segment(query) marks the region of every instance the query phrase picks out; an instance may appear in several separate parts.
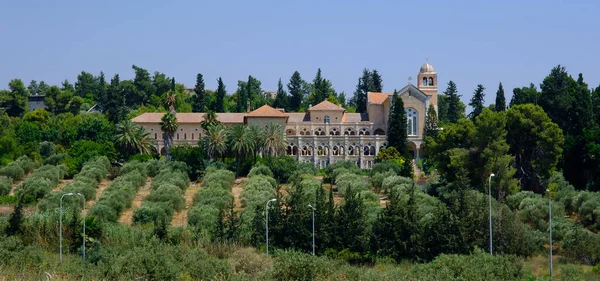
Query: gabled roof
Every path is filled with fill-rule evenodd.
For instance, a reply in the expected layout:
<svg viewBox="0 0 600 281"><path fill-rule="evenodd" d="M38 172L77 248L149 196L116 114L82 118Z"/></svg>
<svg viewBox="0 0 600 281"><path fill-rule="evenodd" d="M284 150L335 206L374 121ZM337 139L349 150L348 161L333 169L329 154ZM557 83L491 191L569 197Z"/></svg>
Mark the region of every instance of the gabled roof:
<svg viewBox="0 0 600 281"><path fill-rule="evenodd" d="M289 117L288 119L288 123L295 123L306 122L310 122L310 119L308 114L306 113L297 113L287 112L289 113L284 113Z"/></svg>
<svg viewBox="0 0 600 281"><path fill-rule="evenodd" d="M281 117L283 118L287 117L284 113L268 105L263 105L263 106L253 111L246 114L246 117Z"/></svg>
<svg viewBox="0 0 600 281"><path fill-rule="evenodd" d="M188 123L199 123L204 120L205 113L176 113L176 117L179 124ZM132 122L137 123L160 123L162 118L165 113L159 113L151 112L149 113L144 113L132 119ZM217 113L216 116L218 121L225 123L243 123L244 119L245 113Z"/></svg>
<svg viewBox="0 0 600 281"><path fill-rule="evenodd" d="M342 123L351 123L366 122L370 121L368 119L368 114L366 113L344 113L342 117Z"/></svg>
<svg viewBox="0 0 600 281"><path fill-rule="evenodd" d="M389 97L393 94L392 93L388 93L372 92L368 92L368 103L381 104Z"/></svg>
<svg viewBox="0 0 600 281"><path fill-rule="evenodd" d="M403 89L398 90L398 94L401 96L408 92L411 96L413 96L420 100L424 101L428 99L428 96L415 86L411 84L409 84L402 88ZM368 103L383 104L388 97L391 98L393 95L393 93L368 92Z"/></svg>
<svg viewBox="0 0 600 281"><path fill-rule="evenodd" d="M327 100L325 100L320 103L316 105L309 108L308 107L308 111L328 110L343 111L345 111L346 110L338 105L332 103Z"/></svg>

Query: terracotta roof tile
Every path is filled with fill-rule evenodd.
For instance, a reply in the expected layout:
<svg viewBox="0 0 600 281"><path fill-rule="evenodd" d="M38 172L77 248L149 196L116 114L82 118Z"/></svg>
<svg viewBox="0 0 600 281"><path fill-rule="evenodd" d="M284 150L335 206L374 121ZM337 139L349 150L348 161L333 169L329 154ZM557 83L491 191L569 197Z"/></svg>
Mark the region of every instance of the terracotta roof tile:
<svg viewBox="0 0 600 281"><path fill-rule="evenodd" d="M324 100L324 101L316 105L309 108L308 107L308 111L319 110L339 110L344 111L345 109L337 105L332 103L327 100Z"/></svg>
<svg viewBox="0 0 600 281"><path fill-rule="evenodd" d="M342 123L352 123L369 121L367 113L344 113L344 115L342 117Z"/></svg>
<svg viewBox="0 0 600 281"><path fill-rule="evenodd" d="M288 119L288 123L293 123L310 122L310 119L308 114L306 113L284 113L289 117Z"/></svg>
<svg viewBox="0 0 600 281"><path fill-rule="evenodd" d="M370 103L381 104L392 94L388 93L372 92L368 92L368 102Z"/></svg>
<svg viewBox="0 0 600 281"><path fill-rule="evenodd" d="M287 117L284 113L268 105L263 105L263 106L251 112L246 114L245 116L250 117Z"/></svg>
<svg viewBox="0 0 600 281"><path fill-rule="evenodd" d="M245 113L216 113L217 120L223 123L243 123ZM165 113L144 113L132 119L132 122L137 123L160 123L162 118ZM199 123L204 120L204 113L176 113L176 117L179 123Z"/></svg>

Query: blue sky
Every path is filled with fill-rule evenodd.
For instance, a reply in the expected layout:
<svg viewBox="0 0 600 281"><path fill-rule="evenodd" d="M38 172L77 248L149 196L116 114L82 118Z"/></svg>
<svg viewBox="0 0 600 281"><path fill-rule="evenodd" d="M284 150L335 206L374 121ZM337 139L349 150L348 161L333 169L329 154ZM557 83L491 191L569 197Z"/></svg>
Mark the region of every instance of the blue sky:
<svg viewBox="0 0 600 281"><path fill-rule="evenodd" d="M108 77L118 72L123 80L134 77L131 66L135 64L151 71L163 72L189 87L194 85L196 72L203 73L208 88L216 88L216 79L222 75L229 93L235 91L237 80L246 80L249 74L261 80L263 89L275 90L280 77L285 83L296 69L305 80L312 80L319 66L337 90L351 96L363 68L377 68L383 77L385 92L407 85L409 75L414 77L427 57L438 73L442 92L448 80L454 80L467 103L478 83L486 86L486 103L493 103L498 83L502 82L509 100L513 89L534 82L537 86L555 65L562 63L574 77L581 72L591 88L600 85L600 26L598 1L413 1L111 1L20 1L0 2L0 88L6 88L9 79L20 78L27 84L33 79L56 85L65 79L74 82L78 73L83 70L96 74L103 70Z"/></svg>

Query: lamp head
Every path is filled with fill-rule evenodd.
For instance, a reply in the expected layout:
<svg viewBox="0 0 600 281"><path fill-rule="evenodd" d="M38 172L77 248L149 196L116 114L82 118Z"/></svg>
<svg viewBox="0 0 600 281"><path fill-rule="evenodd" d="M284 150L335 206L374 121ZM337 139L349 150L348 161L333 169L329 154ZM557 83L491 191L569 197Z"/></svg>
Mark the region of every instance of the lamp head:
<svg viewBox="0 0 600 281"><path fill-rule="evenodd" d="M548 189L546 189L546 192L550 192L550 190Z"/></svg>
<svg viewBox="0 0 600 281"><path fill-rule="evenodd" d="M69 196L73 195L73 193L71 192L69 193L63 194Z"/></svg>
<svg viewBox="0 0 600 281"><path fill-rule="evenodd" d="M314 207L310 204L308 204L309 209L310 208L312 208Z"/></svg>
<svg viewBox="0 0 600 281"><path fill-rule="evenodd" d="M494 177L495 175L493 172L491 175L490 173L490 177Z"/></svg>
<svg viewBox="0 0 600 281"><path fill-rule="evenodd" d="M274 202L278 200L276 199L273 199L269 200L269 202Z"/></svg>

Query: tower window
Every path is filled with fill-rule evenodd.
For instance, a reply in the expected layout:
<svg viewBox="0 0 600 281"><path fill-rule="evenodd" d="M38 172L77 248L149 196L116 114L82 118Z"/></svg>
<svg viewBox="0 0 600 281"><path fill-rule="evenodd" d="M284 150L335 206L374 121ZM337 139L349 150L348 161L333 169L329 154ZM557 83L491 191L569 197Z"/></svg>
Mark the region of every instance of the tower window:
<svg viewBox="0 0 600 281"><path fill-rule="evenodd" d="M428 85L430 86L434 86L433 78L431 77L429 77L428 80Z"/></svg>
<svg viewBox="0 0 600 281"><path fill-rule="evenodd" d="M326 123L326 124L330 123L330 117L326 115L325 117L324 115L324 123Z"/></svg>
<svg viewBox="0 0 600 281"><path fill-rule="evenodd" d="M426 77L423 77L422 82L422 86L427 86L428 81Z"/></svg>

